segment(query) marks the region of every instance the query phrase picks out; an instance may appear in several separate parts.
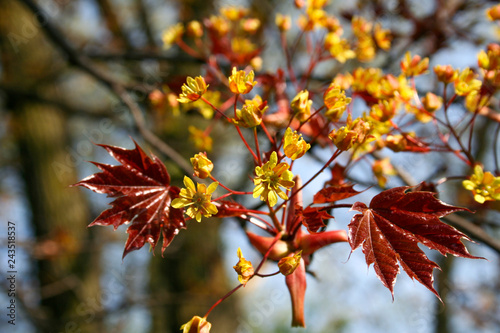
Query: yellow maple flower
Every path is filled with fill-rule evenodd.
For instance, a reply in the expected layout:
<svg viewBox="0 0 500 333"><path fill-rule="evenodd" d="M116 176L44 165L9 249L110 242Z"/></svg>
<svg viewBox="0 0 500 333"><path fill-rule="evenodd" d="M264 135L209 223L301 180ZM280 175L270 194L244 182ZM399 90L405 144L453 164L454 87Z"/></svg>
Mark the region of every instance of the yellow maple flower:
<svg viewBox="0 0 500 333"><path fill-rule="evenodd" d="M482 204L486 201L500 200L500 177L496 177L490 172L484 172L482 167L479 165L475 165L474 170L474 174L470 176L469 180L464 180L462 183L464 188L468 190L473 192L474 200Z"/></svg>
<svg viewBox="0 0 500 333"><path fill-rule="evenodd" d="M233 67L232 74L229 78L229 87L231 91L235 94L246 94L250 92L257 83L254 79L254 73L252 69L247 75L242 69L238 71L236 67Z"/></svg>
<svg viewBox="0 0 500 333"><path fill-rule="evenodd" d="M371 36L369 35L363 35L358 37L358 40L356 44L356 49L355 51L356 57L359 61L364 62L368 62L374 59L376 54L375 42Z"/></svg>
<svg viewBox="0 0 500 333"><path fill-rule="evenodd" d="M291 17L288 15L284 15L280 13L277 13L275 19L275 23L278 28L281 32L284 32L290 30L291 26Z"/></svg>
<svg viewBox="0 0 500 333"><path fill-rule="evenodd" d="M284 200L289 199L286 194L280 187L288 189L292 188L294 186L293 175L291 171L289 171L289 165L284 162L278 163L277 159L277 155L275 151L273 151L268 162L267 162L261 167L256 165L255 170L256 175L254 182L255 187L253 191L253 197L255 198L260 197L260 200L268 202L271 207L276 205L278 200L278 196Z"/></svg>
<svg viewBox="0 0 500 333"><path fill-rule="evenodd" d="M168 28L163 32L162 37L163 45L164 49L168 49L180 38L181 38L184 33L184 27L182 23L177 23L177 24Z"/></svg>
<svg viewBox="0 0 500 333"><path fill-rule="evenodd" d="M309 144L303 140L302 135L297 133L298 132L292 130L289 126L285 132L284 139L284 145L283 147L285 155L293 160L297 159L303 156L310 148L310 144Z"/></svg>
<svg viewBox="0 0 500 333"><path fill-rule="evenodd" d="M382 24L378 23L374 25L374 37L375 41L378 46L379 47L384 50L389 50L391 46L391 42L392 38L390 30L386 29L382 29L381 25Z"/></svg>
<svg viewBox="0 0 500 333"><path fill-rule="evenodd" d="M233 268L236 272L238 275L238 279L241 284L245 285L254 274L254 269L251 262L245 259L240 248L238 248L237 253L239 260L238 262Z"/></svg>
<svg viewBox="0 0 500 333"><path fill-rule="evenodd" d="M344 126L339 129L335 129L330 132L328 136L336 146L339 149L343 151L349 150L351 148L356 144L358 146L364 143L369 137L371 130L370 123L361 118L356 118L353 122L351 116L352 115L348 115L346 126Z"/></svg>
<svg viewBox="0 0 500 333"><path fill-rule="evenodd" d="M458 70L452 69L454 68L450 65L436 65L433 69L436 75L438 80L446 84L453 82L458 78Z"/></svg>
<svg viewBox="0 0 500 333"><path fill-rule="evenodd" d="M192 77L188 76L186 80L187 82L183 84L181 88L182 92L179 96L178 101L181 103L190 103L196 101L201 98L201 97L207 90L208 86L202 76L199 76L193 79Z"/></svg>
<svg viewBox="0 0 500 333"><path fill-rule="evenodd" d="M187 35L192 37L199 38L203 36L203 28L202 24L198 21L197 20L193 20L189 22L187 26Z"/></svg>
<svg viewBox="0 0 500 333"><path fill-rule="evenodd" d="M292 111L296 112L296 117L300 122L304 122L310 116L311 112L311 108L313 101L309 99L309 94L308 90L302 90L292 99L291 104Z"/></svg>
<svg viewBox="0 0 500 333"><path fill-rule="evenodd" d="M200 151L205 151L210 152L212 151L213 141L211 137L207 134L206 134L204 130L199 129L194 126L189 126L188 128L189 134L190 132L189 140L193 142L195 147Z"/></svg>
<svg viewBox="0 0 500 333"><path fill-rule="evenodd" d="M352 99L350 97L346 97L345 92L338 86L334 84L331 84L325 92L323 99L327 109L325 115L329 120L333 122L337 122L341 117L347 108Z"/></svg>
<svg viewBox="0 0 500 333"><path fill-rule="evenodd" d="M330 52L331 56L341 63L345 63L349 59L355 58L356 54L350 47L349 43L346 39L342 39L336 32L330 32L325 36L324 45L325 49Z"/></svg>
<svg viewBox="0 0 500 333"><path fill-rule="evenodd" d="M213 15L209 18L208 22L209 26L215 31L217 32L218 37L223 37L227 35L229 31L230 28L229 23L227 19L221 16L217 16Z"/></svg>
<svg viewBox="0 0 500 333"><path fill-rule="evenodd" d="M457 95L464 96L470 93L475 90L479 90L482 84L481 80L476 79L477 75L468 67L462 70L455 81L455 92Z"/></svg>
<svg viewBox="0 0 500 333"><path fill-rule="evenodd" d="M183 330L183 333L209 333L211 328L211 323L207 321L205 317L202 318L198 316L194 316L190 321L183 325L182 325L180 329Z"/></svg>
<svg viewBox="0 0 500 333"><path fill-rule="evenodd" d="M482 108L488 105L490 101L490 97L486 95L481 94L478 90L474 90L468 94L465 99L465 105L467 110L471 112L476 112L480 110Z"/></svg>
<svg viewBox="0 0 500 333"><path fill-rule="evenodd" d="M393 98L382 100L375 104L371 107L369 115L373 119L380 122L384 122L388 121L394 117L398 111L400 104L397 99Z"/></svg>
<svg viewBox="0 0 500 333"><path fill-rule="evenodd" d="M227 19L233 21L238 21L247 15L249 11L247 8L240 7L234 6L228 6L226 7L222 7L220 10L221 15L225 17Z"/></svg>
<svg viewBox="0 0 500 333"><path fill-rule="evenodd" d="M207 157L206 153L202 152L199 153L194 155L195 156L190 159L190 161L193 166L194 171L194 175L199 178L204 179L210 176L210 174L214 167L213 162Z"/></svg>
<svg viewBox="0 0 500 333"><path fill-rule="evenodd" d="M286 276L287 276L293 273L299 265L300 263L302 251L301 249L298 253L292 256L288 256L283 258L279 260L278 265L280 273Z"/></svg>
<svg viewBox="0 0 500 333"><path fill-rule="evenodd" d="M492 21L499 20L500 20L500 4L489 8L486 11L486 15L488 19Z"/></svg>
<svg viewBox="0 0 500 333"><path fill-rule="evenodd" d="M183 182L186 187L181 189L178 197L172 201L171 206L178 209L181 208L186 208L186 214L192 218L196 219L196 221L201 222L202 216L209 217L218 213L217 207L211 202L212 193L216 190L219 182L214 182L207 187L205 184L199 183L195 186L193 181L189 177L185 176Z"/></svg>
<svg viewBox="0 0 500 333"><path fill-rule="evenodd" d="M413 76L417 76L426 73L428 69L429 59L427 57L423 59L418 55L414 55L413 58L408 50L405 55L404 59L400 62L400 66L403 74L408 77Z"/></svg>
<svg viewBox="0 0 500 333"><path fill-rule="evenodd" d="M395 170L390 161L389 157L383 159L375 161L372 166L372 171L377 180L379 186L383 188L385 188L385 186L387 182L387 178L388 176L392 176L397 174Z"/></svg>
<svg viewBox="0 0 500 333"><path fill-rule="evenodd" d="M236 110L236 117L232 119L233 123L239 126L242 126L246 128L251 128L260 125L262 121L262 117L264 113L268 107L267 102L263 102L260 96L256 95L252 100L245 100L244 104L242 108Z"/></svg>

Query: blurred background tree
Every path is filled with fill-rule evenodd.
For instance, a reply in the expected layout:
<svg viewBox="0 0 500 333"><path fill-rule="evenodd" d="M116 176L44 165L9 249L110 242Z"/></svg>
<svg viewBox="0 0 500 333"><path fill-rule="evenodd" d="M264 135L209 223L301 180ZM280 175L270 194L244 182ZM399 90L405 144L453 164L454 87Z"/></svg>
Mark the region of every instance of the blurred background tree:
<svg viewBox="0 0 500 333"><path fill-rule="evenodd" d="M182 232L162 257L143 250L132 253L123 262L119 259L124 241L123 233L114 233L106 228L85 228L105 205L99 199L67 186L96 171L86 161L108 159L91 143L103 143L130 147L133 138L163 158L177 185L190 168L187 159L198 152L187 139L187 125L207 122L195 111L175 116L163 109L156 108L148 101L149 94L166 83L174 89L179 87L186 75L197 76L202 70L203 60L191 58L175 48L164 52L161 40L162 31L178 22L201 21L228 4L249 7L262 24L257 37L265 48L262 54L263 69L274 72L278 67L285 67L284 57L278 49L279 37L274 28L274 17L277 12L296 14L291 1L226 1L208 0L170 1L148 0L0 0L0 114L2 221L18 220L19 236L20 273L18 282L19 322L22 331L59 332L174 332L195 313L203 313L234 284L234 276L229 280L224 259L225 247L217 223L192 224L189 233ZM438 59L460 56L464 49L469 50L467 56L475 61L475 52L490 41L499 39L493 30L485 28L485 9L497 2L484 0L374 1L359 0L350 2L332 1L327 10L348 23L356 14L381 23L393 32L393 48L366 63L352 60L342 71L368 65L396 72L405 51ZM450 321L465 320L476 330L500 329L498 251L489 263L495 266L491 278L468 290L461 290L453 275L458 269L451 258L447 258L436 285L448 307L436 302L433 325L436 332L452 332ZM474 226L479 239L490 236L489 249L498 247L498 213L477 208L477 218L454 225L469 234ZM249 331L236 318L243 316L238 298L232 297L213 313L210 320L219 332ZM313 73L315 82L326 83L342 69L337 63ZM325 323L324 331L352 331L351 317ZM429 174L444 173L448 162L426 161ZM492 136L493 122L484 121L478 134L485 143ZM223 143L230 144L228 137L214 138L219 144L215 158L224 159ZM299 44L294 65L301 69L307 56ZM275 323L276 331L286 331L287 324ZM450 201L467 205L466 199L457 197ZM247 181L233 178L235 188ZM2 320L2 330L9 326Z"/></svg>

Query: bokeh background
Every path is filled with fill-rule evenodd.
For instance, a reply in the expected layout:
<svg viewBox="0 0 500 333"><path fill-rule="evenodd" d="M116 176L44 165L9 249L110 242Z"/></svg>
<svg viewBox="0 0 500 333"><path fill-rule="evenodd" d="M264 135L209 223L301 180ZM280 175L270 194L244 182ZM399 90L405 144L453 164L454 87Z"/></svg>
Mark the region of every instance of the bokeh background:
<svg viewBox="0 0 500 333"><path fill-rule="evenodd" d="M187 125L207 123L197 112L176 115L152 107L147 95L167 82L203 73L203 64L176 49L162 50L161 31L178 22L201 21L225 6L246 6L263 22L257 36L263 46L263 71L274 71L285 64L273 18L277 12L299 16L291 0L218 1L214 0L0 0L0 269L2 274L0 300L0 331L9 332L175 332L195 314L201 315L218 299L238 283L232 267L236 262L236 248L241 247L248 260L259 262L259 255L248 245L238 221L229 219L189 225L189 232L182 231L162 257L157 249L154 255L146 247L122 259L126 228L86 227L102 211L110 200L70 185L98 170L87 161L116 162L93 142L133 148L132 138L147 150L159 155L165 162L176 184L180 185L184 171L146 139L129 107L115 95L113 80L126 87L140 107L147 128L187 158L198 152L188 140ZM317 277L309 277L306 299L306 329L290 328L290 301L282 276L253 281L209 315L215 332L500 332L500 263L498 250L480 242L467 244L471 252L488 260L440 258L430 251L428 255L442 266L435 283L446 305L441 304L430 292L401 273L395 288L395 301L366 264L360 250L351 255L347 244L334 245L318 252L310 268ZM494 24L485 19L485 10L498 2L482 0L444 0L344 1L332 0L327 7L346 27L354 14L382 23L394 33L394 48L365 65L352 60L342 71L361 66L376 66L397 74L399 61L407 50L431 58L430 66L447 63L459 68L476 65L476 52L500 38ZM212 159L223 166L216 176L234 188L246 185L248 166L245 150L230 132L215 135ZM430 154L416 157L398 156L392 157L418 181L432 179L446 171L465 172L450 159ZM7 309L7 231L8 220L16 224L16 294L17 314L15 327L8 324ZM470 221L499 242L499 216L495 206ZM452 185L440 189L445 201L469 206L473 203ZM492 122L479 122L479 143L494 140ZM361 167L351 175L358 184L374 183L370 171ZM342 69L336 64L322 67L317 79L326 82ZM297 166L301 173L322 166L316 159L304 159ZM337 212L334 228L346 228L352 213ZM294 63L302 69L308 57L300 45ZM375 187L356 198L367 203L379 190ZM492 163L491 150L478 151L485 163ZM416 83L428 90L431 83L425 79ZM317 178L316 187L328 179L327 175ZM390 180L389 187L403 185L397 180ZM466 112L457 106L456 118ZM319 150L314 153L320 157L328 152ZM299 31L293 27L290 36Z"/></svg>

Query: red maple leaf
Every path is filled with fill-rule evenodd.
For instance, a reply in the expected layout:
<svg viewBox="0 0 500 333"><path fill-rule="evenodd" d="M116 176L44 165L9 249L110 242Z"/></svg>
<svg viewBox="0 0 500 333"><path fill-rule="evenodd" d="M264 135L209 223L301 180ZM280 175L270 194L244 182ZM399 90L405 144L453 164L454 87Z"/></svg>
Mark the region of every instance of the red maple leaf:
<svg viewBox="0 0 500 333"><path fill-rule="evenodd" d="M470 240L466 235L452 227L440 221L439 218L454 212L468 210L466 209L449 205L437 199L432 192L417 191L409 192L412 187L397 187L380 193L371 200L369 208L364 203L356 202L351 209L361 212L353 217L349 225L349 243L353 251L361 245L368 265L374 264L375 272L383 284L393 293L393 289L399 269L398 261L408 275L418 281L440 298L437 292L433 287L433 268L440 268L436 263L432 262L418 246L419 241L431 249L439 251L443 256L449 253L456 256L478 259L470 254L460 239L464 238Z"/></svg>
<svg viewBox="0 0 500 333"><path fill-rule="evenodd" d="M324 203L329 203L348 198L359 194L360 192L353 189L354 184L349 184L345 183L345 184L329 186L320 190L320 191L315 194L313 199L313 203L317 204Z"/></svg>
<svg viewBox="0 0 500 333"><path fill-rule="evenodd" d="M127 230L128 237L123 254L123 258L131 251L142 248L147 241L153 249L158 241L161 233L163 237L162 254L180 228L185 228L185 222L182 209L175 209L170 206L171 201L178 196L180 189L170 185L170 177L164 164L154 155L150 159L135 142L135 149L129 150L123 148L99 144L122 165L115 166L93 162L102 172L90 176L73 185L85 187L97 193L102 193L117 198L111 203L112 207L102 212L89 226L100 225L113 225L115 230L122 224L130 224Z"/></svg>
<svg viewBox="0 0 500 333"><path fill-rule="evenodd" d="M327 226L322 220L327 220L334 217L325 211L318 207L307 207L304 209L299 205L295 205L295 215L299 217L302 223L307 229L311 233L316 233L320 229Z"/></svg>

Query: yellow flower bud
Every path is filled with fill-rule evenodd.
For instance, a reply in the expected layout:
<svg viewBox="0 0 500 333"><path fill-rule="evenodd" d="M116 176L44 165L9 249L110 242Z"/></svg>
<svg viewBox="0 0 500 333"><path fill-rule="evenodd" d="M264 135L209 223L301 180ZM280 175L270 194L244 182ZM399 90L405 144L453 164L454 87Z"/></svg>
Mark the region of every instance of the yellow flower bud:
<svg viewBox="0 0 500 333"><path fill-rule="evenodd" d="M455 81L458 76L458 70L454 70L452 66L450 65L437 65L434 67L434 71L439 81L445 83L450 83Z"/></svg>
<svg viewBox="0 0 500 333"><path fill-rule="evenodd" d="M293 256L288 256L281 259L278 263L279 270L282 274L286 276L292 274L299 265L300 263L302 250Z"/></svg>
<svg viewBox="0 0 500 333"><path fill-rule="evenodd" d="M428 92L421 100L422 104L427 111L432 112L436 111L442 107L443 101L442 97L436 95L430 92Z"/></svg>
<svg viewBox="0 0 500 333"><path fill-rule="evenodd" d="M488 9L487 8L486 14L487 18L492 21L496 20L500 20L500 5L496 5L492 7Z"/></svg>
<svg viewBox="0 0 500 333"><path fill-rule="evenodd" d="M184 28L182 23L179 23L175 25L170 27L163 32L162 37L163 45L164 49L168 49L180 38L181 38L184 32Z"/></svg>
<svg viewBox="0 0 500 333"><path fill-rule="evenodd" d="M199 154L195 154L190 160L193 166L194 170L194 176L204 179L210 176L211 171L213 170L214 166L211 160L207 158L207 157L206 153L200 152Z"/></svg>
<svg viewBox="0 0 500 333"><path fill-rule="evenodd" d="M180 329L183 330L183 333L209 333L211 328L211 323L207 321L206 322L206 318L202 318L198 316L194 316L189 322L183 325L182 325Z"/></svg>
<svg viewBox="0 0 500 333"><path fill-rule="evenodd" d="M276 14L275 23L279 30L282 32L288 31L291 27L291 17L288 15L283 15L279 13L277 15Z"/></svg>
<svg viewBox="0 0 500 333"><path fill-rule="evenodd" d="M187 34L192 37L199 38L203 36L203 29L202 25L199 21L193 20L194 21L190 21L187 26Z"/></svg>
<svg viewBox="0 0 500 333"><path fill-rule="evenodd" d="M303 122L311 115L310 111L312 104L312 100L309 100L309 93L307 90L303 90L297 94L292 100L291 103L291 107L293 111L297 114L296 116L299 121Z"/></svg>
<svg viewBox="0 0 500 333"><path fill-rule="evenodd" d="M238 276L238 279L241 284L245 285L254 274L254 270L251 262L247 260L243 257L242 252L240 248L238 248L237 253L239 259L238 263L232 268L237 272Z"/></svg>

